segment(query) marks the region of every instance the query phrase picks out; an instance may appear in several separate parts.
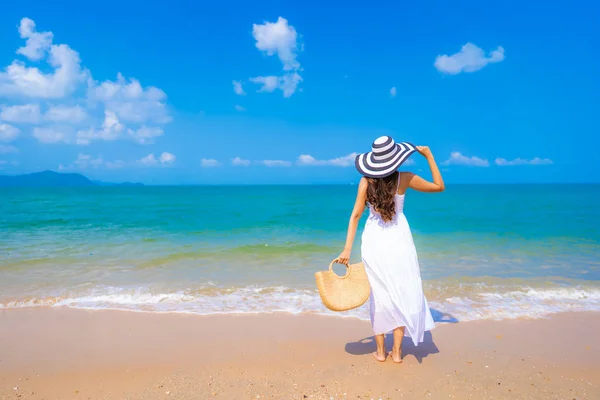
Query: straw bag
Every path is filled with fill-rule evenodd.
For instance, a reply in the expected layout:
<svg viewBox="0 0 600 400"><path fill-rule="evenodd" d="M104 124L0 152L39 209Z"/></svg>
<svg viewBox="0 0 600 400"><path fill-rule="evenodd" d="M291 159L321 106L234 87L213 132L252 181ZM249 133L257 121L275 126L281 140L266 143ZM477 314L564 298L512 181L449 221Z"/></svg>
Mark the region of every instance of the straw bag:
<svg viewBox="0 0 600 400"><path fill-rule="evenodd" d="M317 287L323 304L329 309L333 311L347 311L358 307L362 305L369 299L370 293L370 287L363 262L355 264L346 265L347 269L346 275L342 276L337 275L333 270L333 265L337 259L330 263L328 270L315 273Z"/></svg>

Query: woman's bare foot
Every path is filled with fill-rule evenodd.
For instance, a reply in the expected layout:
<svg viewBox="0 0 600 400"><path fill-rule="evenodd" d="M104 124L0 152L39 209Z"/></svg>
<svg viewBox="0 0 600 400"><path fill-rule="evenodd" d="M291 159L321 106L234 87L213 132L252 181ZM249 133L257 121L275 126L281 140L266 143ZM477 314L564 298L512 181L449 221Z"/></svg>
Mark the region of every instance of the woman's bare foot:
<svg viewBox="0 0 600 400"><path fill-rule="evenodd" d="M395 352L397 351L392 350L392 351L388 353L389 355L395 363L402 363L402 359L401 356L400 351Z"/></svg>
<svg viewBox="0 0 600 400"><path fill-rule="evenodd" d="M380 362L384 362L386 360L386 356L385 352L381 353L380 353L376 351L372 353L372 354L375 359Z"/></svg>

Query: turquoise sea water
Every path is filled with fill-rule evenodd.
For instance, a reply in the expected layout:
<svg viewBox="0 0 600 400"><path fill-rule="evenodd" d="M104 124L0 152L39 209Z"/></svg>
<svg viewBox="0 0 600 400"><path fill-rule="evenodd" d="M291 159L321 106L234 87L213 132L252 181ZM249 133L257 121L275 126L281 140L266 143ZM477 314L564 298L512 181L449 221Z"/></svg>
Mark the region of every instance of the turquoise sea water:
<svg viewBox="0 0 600 400"><path fill-rule="evenodd" d="M105 308L158 312L187 312L200 314L281 312L334 314L323 308L314 285L314 272L327 267L343 246L349 214L353 205L356 186L139 187L47 188L0 188L0 308L43 306L65 306L83 308ZM446 314L460 320L540 317L555 312L600 309L600 185L450 185L443 194L407 193L405 208L419 254L426 293L436 315ZM369 312L365 306L342 315L366 318ZM354 261L360 260L360 233L354 247Z"/></svg>

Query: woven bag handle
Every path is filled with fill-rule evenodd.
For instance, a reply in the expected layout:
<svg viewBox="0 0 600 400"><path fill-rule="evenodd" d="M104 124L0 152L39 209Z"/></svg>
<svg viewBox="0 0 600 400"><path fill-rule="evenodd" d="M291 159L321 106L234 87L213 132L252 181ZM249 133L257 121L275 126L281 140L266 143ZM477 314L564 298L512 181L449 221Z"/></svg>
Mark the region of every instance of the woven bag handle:
<svg viewBox="0 0 600 400"><path fill-rule="evenodd" d="M336 258L330 263L329 267L329 271L339 278L342 279L343 279L347 278L350 274L350 269L349 264L341 264L346 266L346 274L343 276L337 275L333 269L333 265L334 263L338 263L338 258Z"/></svg>

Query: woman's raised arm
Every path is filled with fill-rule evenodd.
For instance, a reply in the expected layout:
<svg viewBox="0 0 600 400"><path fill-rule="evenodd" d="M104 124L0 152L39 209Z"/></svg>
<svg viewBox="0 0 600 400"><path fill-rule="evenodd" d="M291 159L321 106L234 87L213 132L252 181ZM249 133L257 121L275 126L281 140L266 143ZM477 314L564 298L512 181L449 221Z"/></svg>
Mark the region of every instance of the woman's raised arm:
<svg viewBox="0 0 600 400"><path fill-rule="evenodd" d="M444 182L438 167L429 147L425 146L417 146L418 152L427 159L431 172L433 178L433 182L428 181L412 173L408 174L408 187L421 192L442 192L445 188Z"/></svg>

